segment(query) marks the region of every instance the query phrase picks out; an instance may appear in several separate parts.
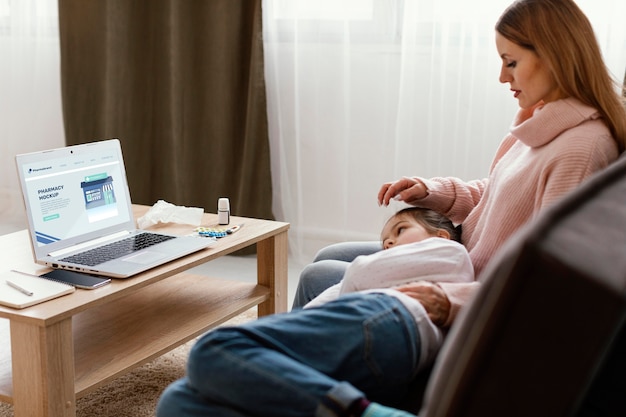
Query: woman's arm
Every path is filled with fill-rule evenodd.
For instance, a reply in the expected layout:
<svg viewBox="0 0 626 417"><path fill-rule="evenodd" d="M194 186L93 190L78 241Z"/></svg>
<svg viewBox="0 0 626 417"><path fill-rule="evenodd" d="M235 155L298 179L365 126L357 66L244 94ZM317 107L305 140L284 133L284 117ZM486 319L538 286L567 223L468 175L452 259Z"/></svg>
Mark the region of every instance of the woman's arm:
<svg viewBox="0 0 626 417"><path fill-rule="evenodd" d="M462 223L469 213L479 202L487 183L487 179L465 182L455 177L440 177L429 179L417 177L404 177L396 181L383 184L378 192L378 201L380 205L388 205L391 199L402 201L408 204L432 209L446 216L456 223Z"/></svg>
<svg viewBox="0 0 626 417"><path fill-rule="evenodd" d="M467 304L479 288L479 283L476 281L469 283L433 283L424 281L420 281L395 288L397 290L404 293L422 304L426 310L432 322L437 325L445 328L450 326L456 317L461 307Z"/></svg>

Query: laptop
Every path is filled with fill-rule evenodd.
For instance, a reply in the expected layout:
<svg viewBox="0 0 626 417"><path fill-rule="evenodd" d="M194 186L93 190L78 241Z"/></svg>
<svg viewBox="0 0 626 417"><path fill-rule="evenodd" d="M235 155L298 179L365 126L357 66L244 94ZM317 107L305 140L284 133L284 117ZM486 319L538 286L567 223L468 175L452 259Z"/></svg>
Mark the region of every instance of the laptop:
<svg viewBox="0 0 626 417"><path fill-rule="evenodd" d="M210 246L215 241L192 236L175 236L136 229L119 139L111 139L38 152L17 155L15 159L27 216L30 238L35 262L58 269L65 269L115 278L126 278Z"/></svg>

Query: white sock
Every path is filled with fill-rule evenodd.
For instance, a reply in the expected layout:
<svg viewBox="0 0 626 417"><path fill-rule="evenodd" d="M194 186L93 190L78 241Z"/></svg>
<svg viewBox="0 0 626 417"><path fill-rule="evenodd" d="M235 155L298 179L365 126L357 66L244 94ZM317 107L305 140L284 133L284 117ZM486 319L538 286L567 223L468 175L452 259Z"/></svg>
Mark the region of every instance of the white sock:
<svg viewBox="0 0 626 417"><path fill-rule="evenodd" d="M395 409L391 408L375 403L370 403L361 417L415 417L415 415L402 410Z"/></svg>

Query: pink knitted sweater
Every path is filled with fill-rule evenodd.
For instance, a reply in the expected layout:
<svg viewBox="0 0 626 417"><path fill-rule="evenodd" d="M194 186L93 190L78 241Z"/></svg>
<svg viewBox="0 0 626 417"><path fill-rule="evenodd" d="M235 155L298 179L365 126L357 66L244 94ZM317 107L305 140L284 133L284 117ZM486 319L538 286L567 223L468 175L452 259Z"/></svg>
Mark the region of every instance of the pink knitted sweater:
<svg viewBox="0 0 626 417"><path fill-rule="evenodd" d="M467 182L452 177L427 179L419 178L426 185L429 194L417 204L444 213L454 221L463 225L463 242L468 250L478 278L487 263L505 241L523 225L534 218L546 207L554 203L592 174L608 165L619 157L617 145L597 111L575 99L569 98L546 104L532 111L519 110L509 134L503 139L492 163L488 178ZM456 316L460 307L465 304L478 287L478 282L469 284L440 283L452 306L446 325L450 325Z"/></svg>

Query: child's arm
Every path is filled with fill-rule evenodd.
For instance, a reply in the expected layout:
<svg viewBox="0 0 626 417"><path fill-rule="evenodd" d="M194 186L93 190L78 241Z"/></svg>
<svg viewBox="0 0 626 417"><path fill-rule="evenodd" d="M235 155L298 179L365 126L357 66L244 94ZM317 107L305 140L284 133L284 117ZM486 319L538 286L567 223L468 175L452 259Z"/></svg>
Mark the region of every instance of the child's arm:
<svg viewBox="0 0 626 417"><path fill-rule="evenodd" d="M349 266L342 281L341 294L368 289L388 288L420 280L435 282L470 282L474 280L473 268L468 254L464 246L454 241L441 238L430 238L419 242L400 246L378 252L371 255L357 257Z"/></svg>

